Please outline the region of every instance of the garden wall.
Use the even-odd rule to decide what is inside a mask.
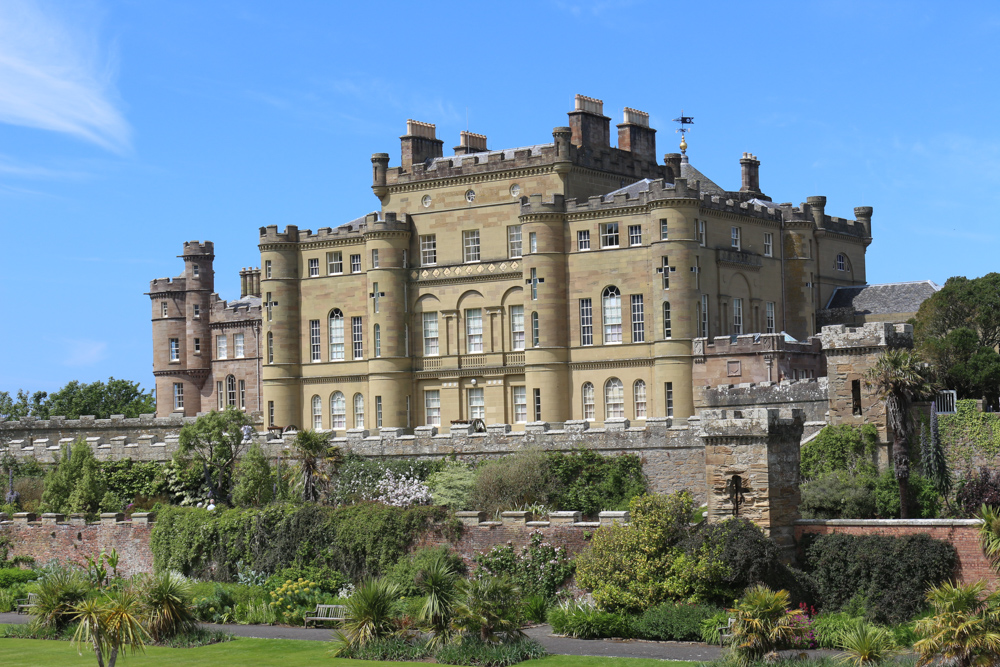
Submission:
[[[800,520],[795,522],[795,540],[800,543],[804,535],[812,534],[820,535],[838,533],[857,535],[878,535],[901,536],[925,533],[931,537],[951,543],[956,549],[958,556],[956,578],[966,583],[985,579],[992,590],[1000,587],[1000,579],[981,549],[978,539],[978,527],[982,522],[977,519],[952,520],[948,519],[924,519],[842,520]]]

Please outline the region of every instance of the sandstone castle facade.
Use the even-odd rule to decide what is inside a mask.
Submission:
[[[871,207],[854,208],[855,220],[827,215],[825,197],[809,197],[801,206],[774,202],[761,190],[758,159],[742,155],[740,189],[727,192],[695,168],[683,152],[658,157],[647,114],[626,107],[615,147],[601,101],[577,95],[568,126],[554,128],[551,142],[513,149],[489,150],[485,136],[463,132],[452,156],[446,157],[433,125],[408,120],[398,167],[385,152],[372,155],[372,185],[380,210],[340,226],[312,231],[272,226],[260,229],[261,270],[246,272],[241,300],[227,303],[213,294],[210,242],[184,244],[185,275],[151,283],[158,415],[193,414],[231,404],[263,412],[265,425],[343,430],[424,427],[482,418],[488,424],[594,422],[692,416],[697,369],[716,336],[787,333],[801,341],[817,333],[817,318],[837,288],[865,285],[865,249],[871,241]],[[806,378],[818,367],[788,362]]]

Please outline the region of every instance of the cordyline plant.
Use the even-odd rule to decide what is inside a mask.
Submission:
[[[341,460],[339,447],[331,446],[329,439],[329,435],[312,431],[299,431],[293,443],[299,454],[302,479],[302,500],[309,502],[318,502],[324,496],[332,474],[338,466]]]

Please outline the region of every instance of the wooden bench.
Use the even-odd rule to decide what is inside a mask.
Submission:
[[[34,593],[29,593],[27,598],[17,599],[16,602],[16,610],[17,614],[26,613],[30,613],[30,609],[36,606],[38,602],[38,595]]]
[[[304,626],[308,627],[309,622],[326,622],[328,621],[341,622],[347,619],[347,609],[345,605],[330,605],[318,604],[312,615],[308,615],[304,617]]]
[[[728,624],[724,626],[720,626],[717,628],[720,633],[720,646],[724,646],[727,641],[731,641],[733,637],[733,627],[736,621],[735,618],[730,617],[728,620]]]

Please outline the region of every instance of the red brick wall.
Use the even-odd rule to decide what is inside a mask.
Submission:
[[[0,531],[10,536],[12,543],[11,556],[26,555],[34,558],[36,563],[40,565],[56,559],[84,565],[86,557],[95,557],[103,549],[110,551],[113,547],[119,554],[119,573],[128,576],[139,573],[153,571],[153,559],[150,547],[150,535],[153,524],[134,524],[127,522],[116,524],[44,524],[33,522],[29,523],[5,523],[0,527]]]
[[[933,538],[949,542],[955,547],[958,555],[956,578],[965,583],[985,579],[993,590],[1000,586],[1000,579],[983,553],[978,540],[978,520],[932,520],[869,520],[797,521],[795,527],[795,538],[798,543],[804,534],[822,534],[841,533],[855,535],[880,535],[901,536],[925,533]]]
[[[489,551],[495,546],[510,545],[516,549],[528,545],[532,531],[538,530],[545,540],[555,546],[563,546],[573,557],[589,544],[590,536],[599,528],[596,524],[591,526],[567,525],[533,526],[521,524],[503,524],[491,522],[477,525],[464,525],[461,536],[456,540],[452,540],[446,535],[438,533],[428,533],[414,545],[414,549],[437,546],[448,546],[457,552],[470,567],[473,563],[473,558],[476,554]]]

